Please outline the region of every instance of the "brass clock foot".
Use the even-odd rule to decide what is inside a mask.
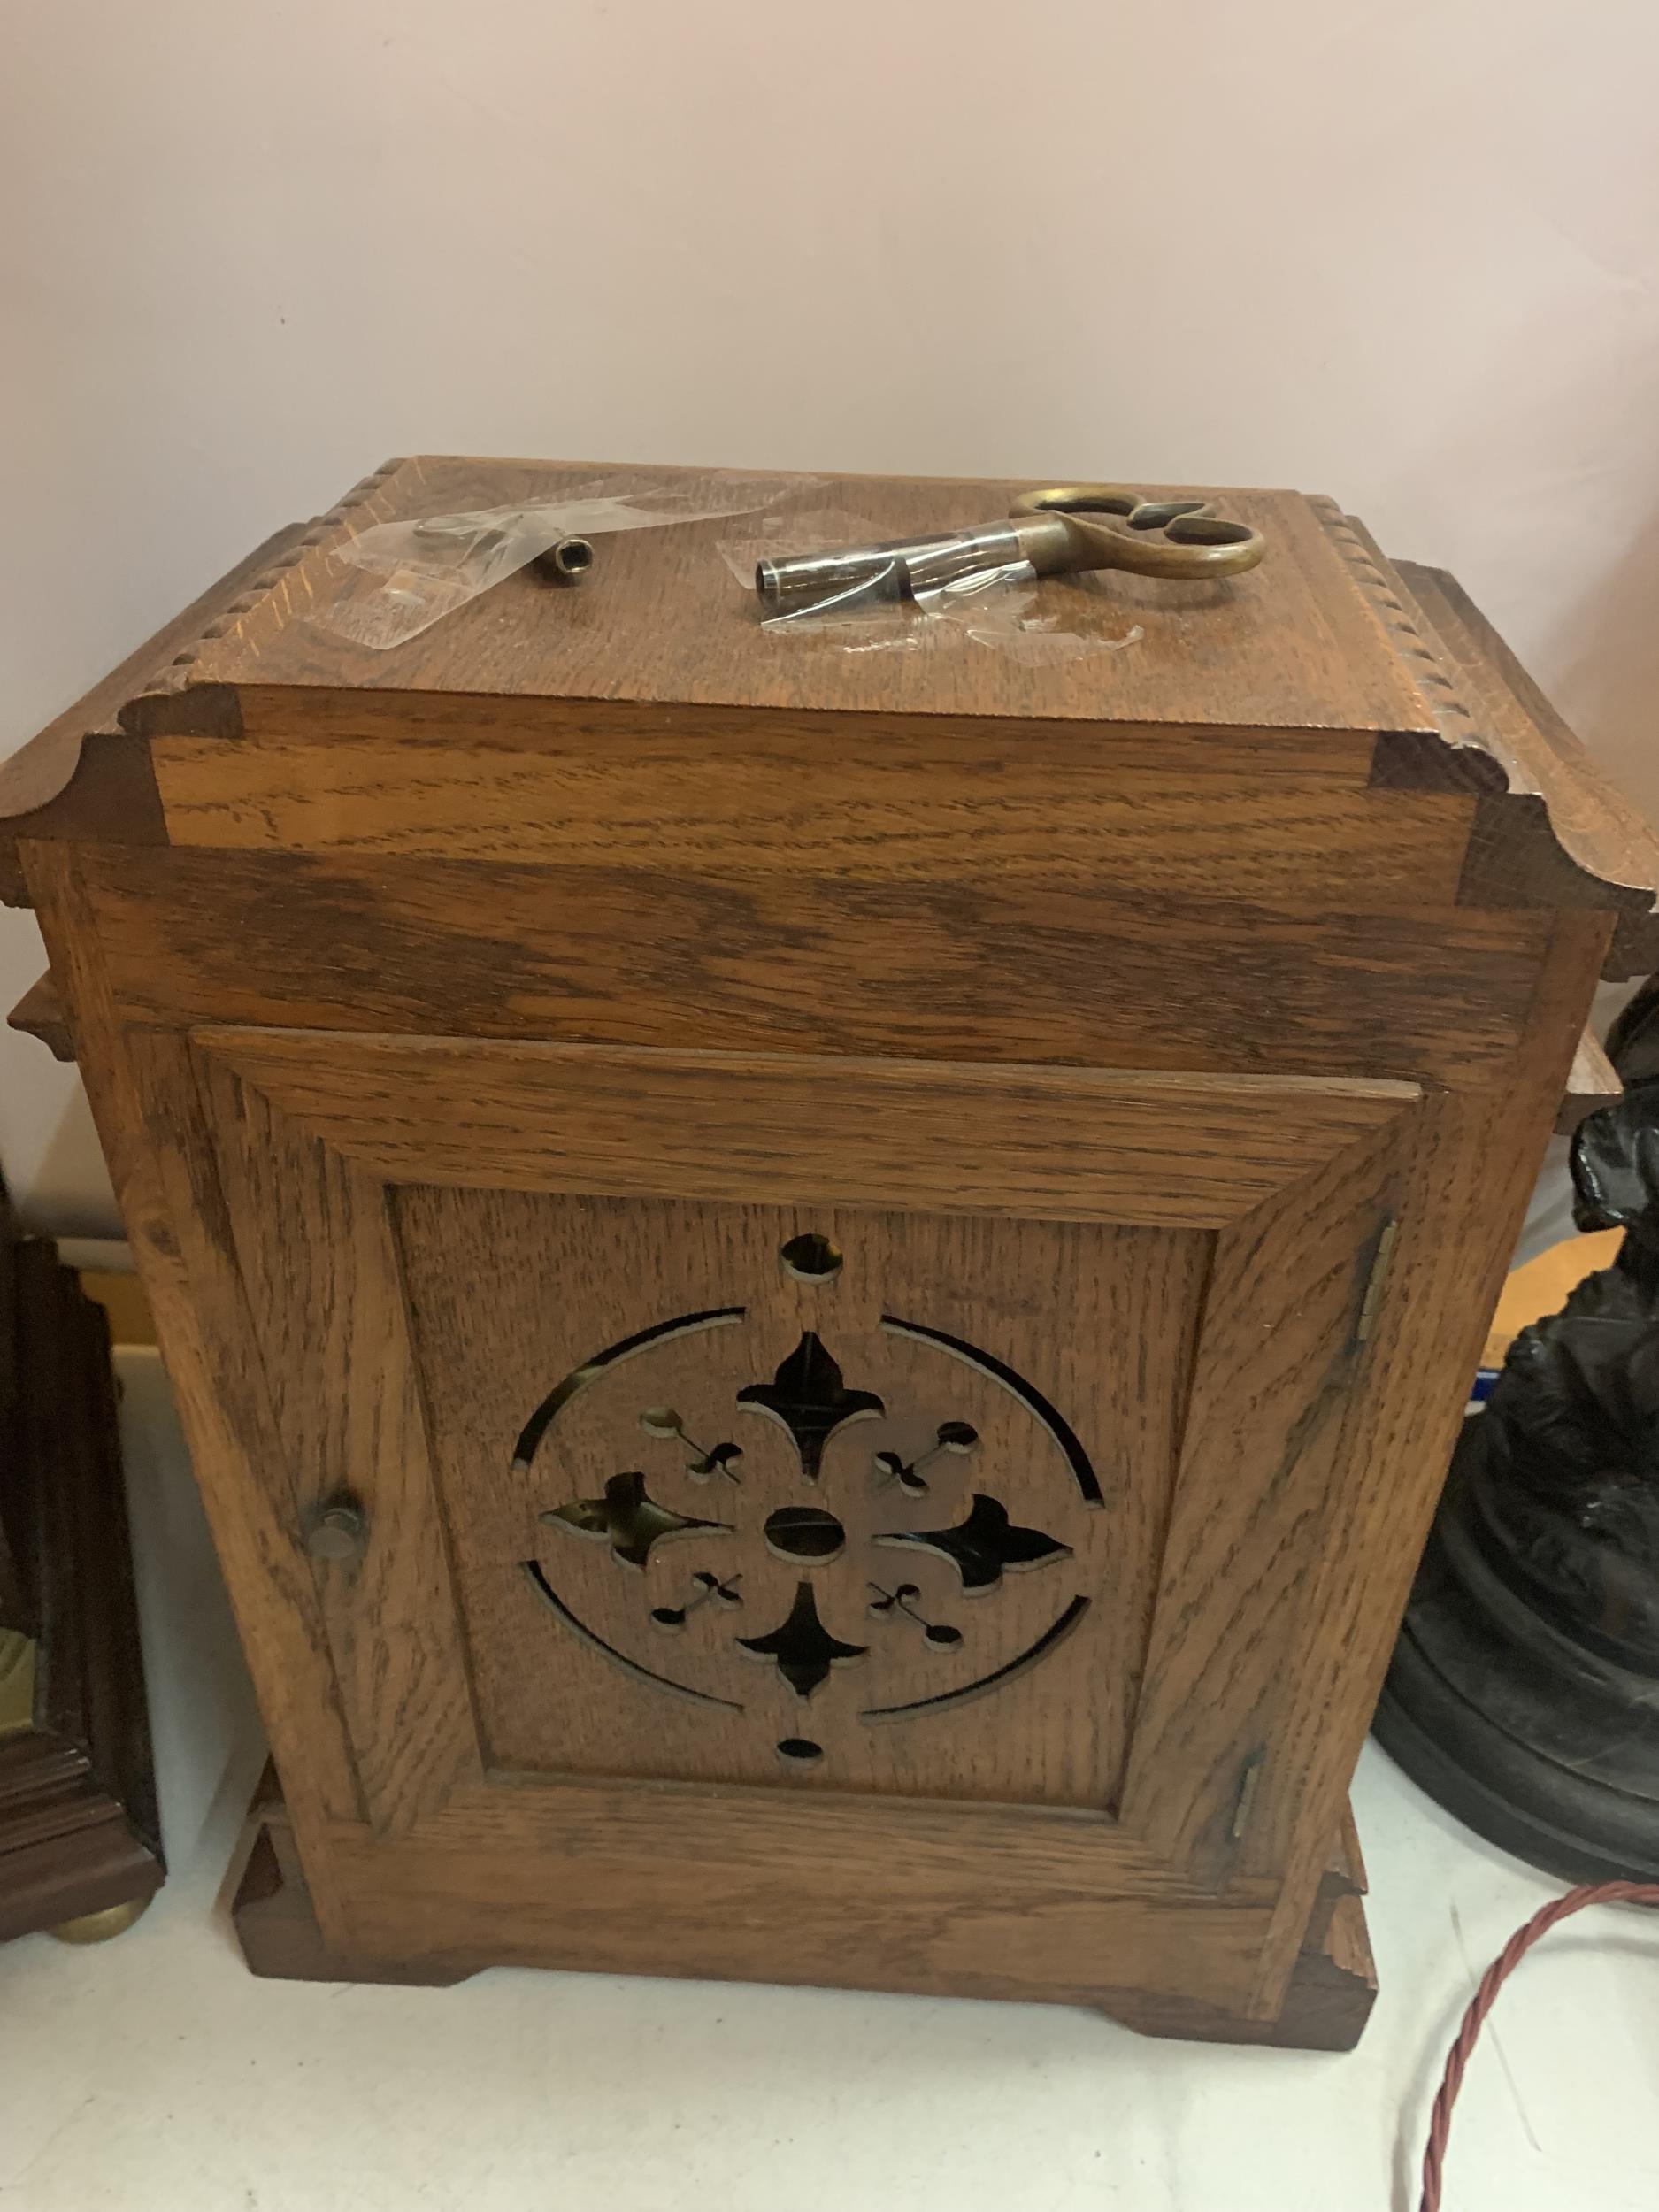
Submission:
[[[128,1931],[148,1909],[152,1899],[144,1897],[62,1922],[49,1932],[58,1940],[68,1944],[88,1945],[113,1939]]]

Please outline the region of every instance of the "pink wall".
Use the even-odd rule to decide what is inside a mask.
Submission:
[[[9,11],[0,90],[0,180],[10,334],[0,590],[1,748],[20,740],[265,533],[321,505],[388,453],[427,449],[838,468],[1280,483],[1330,492],[1364,514],[1391,550],[1455,567],[1618,777],[1659,810],[1647,701],[1659,692],[1652,607],[1659,578],[1659,172],[1652,118],[1659,19],[1648,0],[1399,0],[1360,6],[1338,0],[839,0],[832,6],[709,0],[29,0]],[[50,1226],[95,1228],[113,1217],[73,1084],[27,1040],[0,1044],[0,1158]],[[0,997],[9,1005],[39,966],[28,918],[0,916]]]

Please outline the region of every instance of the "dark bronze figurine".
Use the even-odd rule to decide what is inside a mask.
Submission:
[[[1616,1262],[1581,1282],[1562,1311],[1519,1333],[1483,1412],[1467,1417],[1376,1720],[1378,1737],[1424,1787],[1491,1840],[1568,1879],[1659,1878],[1659,978],[1632,1001],[1609,1041],[1624,1096],[1580,1125],[1571,1156],[1578,1228],[1625,1230]]]

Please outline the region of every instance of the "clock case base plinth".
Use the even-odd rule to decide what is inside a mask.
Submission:
[[[1278,2018],[1270,2022],[1240,2020],[1205,2006],[1126,1988],[1100,2007],[1108,2016],[1140,2032],[1164,2038],[1341,2053],[1356,2047],[1379,1989],[1363,1902],[1366,1881],[1350,1819],[1334,1853]],[[546,1957],[517,1955],[510,1929],[504,1928],[499,1950],[461,1961],[451,1956],[374,1960],[355,1957],[330,1945],[319,1924],[277,1776],[268,1767],[253,1795],[222,1894],[249,1970],[262,1978],[449,1988],[495,1965],[549,1965]]]

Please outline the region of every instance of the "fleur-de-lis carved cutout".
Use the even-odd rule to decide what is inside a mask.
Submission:
[[[811,1584],[801,1580],[789,1615],[777,1629],[759,1637],[737,1639],[741,1648],[754,1658],[774,1663],[792,1689],[803,1699],[809,1699],[829,1676],[832,1667],[851,1663],[864,1655],[869,1647],[846,1643],[830,1634],[819,1617]]]
[[[902,1688],[905,1646],[927,1667],[918,1694],[864,1704],[859,1721],[888,1724],[949,1710],[1039,1663],[1087,1616],[1091,1600],[1080,1592],[1011,1659],[1002,1655],[1001,1609],[959,1626],[910,1579],[868,1582],[869,1645],[844,1642],[825,1626],[815,1590],[826,1584],[841,1595],[865,1541],[928,1550],[956,1566],[964,1596],[995,1591],[1004,1572],[1034,1569],[1071,1555],[1071,1546],[1037,1527],[1016,1525],[993,1493],[1016,1473],[964,1419],[903,1409],[909,1448],[866,1453],[862,1501],[838,1493],[839,1507],[856,1506],[851,1526],[818,1504],[781,1503],[764,1482],[743,1483],[741,1446],[721,1439],[730,1405],[773,1419],[790,1436],[803,1481],[818,1482],[826,1442],[849,1423],[885,1417],[887,1402],[872,1391],[848,1387],[841,1365],[817,1333],[806,1330],[769,1380],[738,1387],[741,1372],[719,1366],[718,1335],[710,1343],[715,1368],[698,1394],[694,1438],[672,1404],[636,1398],[632,1418],[673,1465],[673,1479],[733,1485],[705,1497],[729,1517],[689,1517],[659,1503],[647,1491],[657,1472],[612,1475],[600,1497],[578,1497],[539,1514],[540,1521],[596,1546],[631,1571],[645,1569],[657,1544],[695,1533],[736,1539],[721,1556],[785,1559],[801,1574],[787,1617],[768,1632],[739,1639],[736,1626],[759,1626],[760,1584],[728,1569],[709,1572],[693,1548],[674,1601],[654,1605],[642,1574],[636,1588],[659,1655],[673,1650],[675,1632],[702,1627],[680,1647],[695,1669],[733,1654],[774,1667],[799,1701],[813,1700],[835,1669],[859,1668],[875,1693]],[[649,1352],[658,1342],[722,1330],[745,1318],[745,1308],[727,1307],[681,1316],[628,1337],[576,1368],[538,1407],[520,1435],[512,1464],[524,1475],[569,1402],[626,1358]],[[879,1325],[889,1337],[947,1352],[1004,1386],[1056,1444],[1086,1502],[1100,1505],[1102,1490],[1079,1442],[1056,1409],[995,1356],[949,1335],[886,1316]],[[523,1563],[531,1584],[568,1632],[635,1679],[734,1714],[771,1705],[747,1694],[737,1701],[648,1663],[580,1617],[534,1558]],[[946,1461],[978,1453],[986,1460],[964,1517],[954,1528],[880,1527],[906,1517],[933,1489]],[[841,1256],[827,1237],[793,1238],[779,1253],[787,1276],[831,1296]],[[775,1745],[782,1768],[802,1774],[826,1766],[823,1744],[791,1734]],[[949,1656],[967,1656],[989,1631],[979,1673],[960,1681]]]
[[[805,1478],[817,1481],[823,1449],[830,1436],[852,1419],[883,1414],[885,1401],[872,1392],[847,1388],[840,1366],[814,1332],[805,1332],[796,1347],[777,1368],[772,1382],[746,1386],[737,1393],[737,1403],[769,1415],[788,1430],[797,1448]]]
[[[1016,1571],[1037,1566],[1070,1553],[1070,1547],[1036,1529],[1012,1525],[1006,1508],[987,1494],[975,1493],[966,1518],[955,1527],[942,1530],[880,1532],[874,1540],[882,1545],[917,1547],[942,1555],[957,1568],[965,1594],[975,1594],[995,1586],[1005,1570]]]
[[[649,1498],[642,1472],[627,1472],[611,1477],[602,1497],[580,1499],[539,1514],[541,1523],[570,1530],[580,1537],[609,1542],[615,1558],[642,1570],[655,1544],[660,1540],[695,1531],[729,1532],[731,1524],[682,1516]]]

